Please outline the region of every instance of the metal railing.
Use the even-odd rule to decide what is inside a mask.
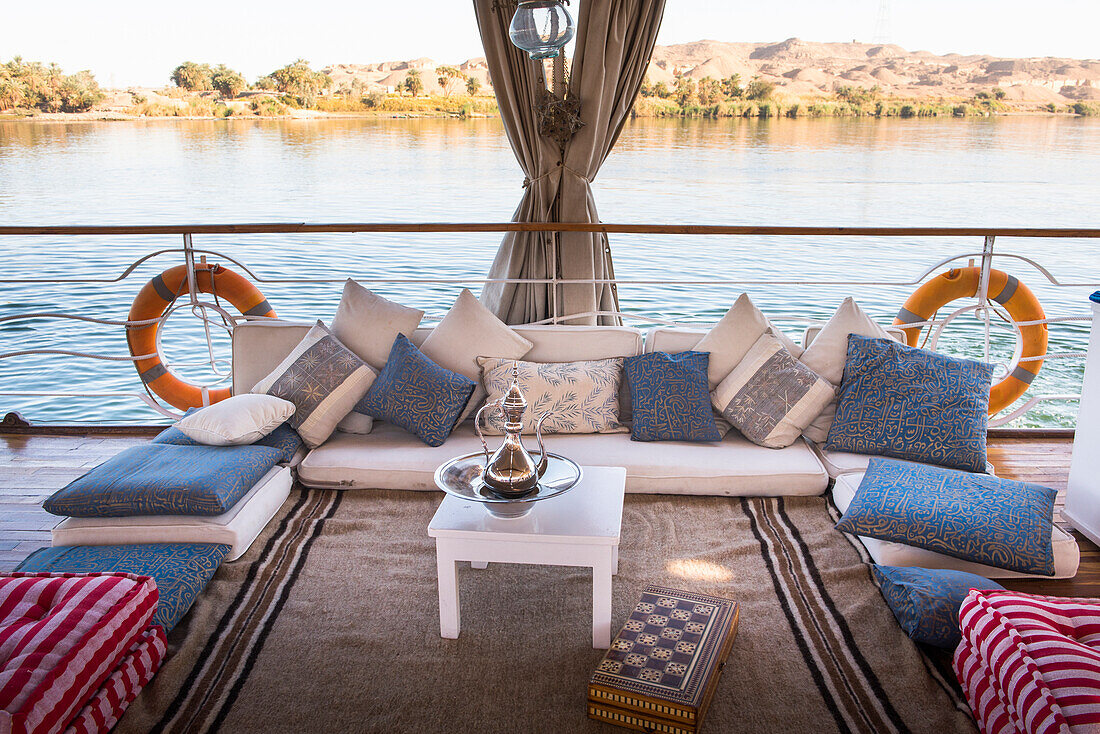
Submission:
[[[956,309],[945,317],[905,324],[905,328],[930,327],[924,345],[935,350],[946,327],[965,314],[973,313],[983,322],[985,359],[991,358],[991,336],[998,327],[1016,335],[1013,357],[1001,370],[1008,374],[1019,364],[1036,360],[1085,359],[1086,351],[1052,352],[1036,357],[1021,356],[1020,328],[1031,325],[1091,322],[1091,314],[1057,316],[1018,324],[988,295],[989,275],[997,258],[1032,267],[1048,285],[1063,288],[1100,287],[1100,272],[1094,280],[1063,280],[1030,256],[996,250],[997,237],[1100,239],[1100,229],[1009,228],[815,227],[555,223],[362,223],[312,224],[302,223],[193,225],[97,226],[0,226],[0,237],[176,235],[183,237],[181,248],[162,248],[142,255],[113,277],[0,277],[0,286],[38,285],[120,284],[153,258],[181,255],[188,268],[188,291],[182,303],[173,303],[160,318],[137,321],[103,318],[57,311],[21,313],[0,317],[0,324],[27,319],[73,320],[105,326],[128,327],[163,323],[174,313],[186,307],[204,324],[207,352],[206,364],[223,383],[230,375],[226,359],[216,355],[210,329],[231,330],[238,322],[251,318],[232,313],[197,290],[193,268],[208,256],[230,264],[259,284],[302,284],[343,283],[347,272],[328,277],[272,277],[223,251],[194,247],[194,235],[247,234],[402,233],[425,234],[437,233],[568,232],[720,236],[729,237],[736,248],[759,236],[848,238],[981,237],[982,248],[939,259],[910,278],[825,280],[804,278],[764,279],[573,279],[558,277],[519,279],[404,277],[356,277],[361,283],[374,284],[439,285],[533,284],[550,286],[551,310],[556,313],[558,292],[566,285],[605,284],[620,286],[782,286],[915,287],[942,268],[968,262],[980,262],[981,275],[975,303]],[[618,310],[556,315],[538,323],[554,324],[592,317],[610,316],[652,325],[699,326],[701,322],[676,320]],[[39,355],[63,355],[113,361],[133,361],[162,355],[158,337],[156,355],[101,354],[74,349],[34,348],[0,353],[0,360]],[[137,398],[167,417],[178,415],[163,406],[147,391],[116,392],[0,391],[0,395],[40,397],[92,396]],[[1079,393],[1038,394],[990,419],[990,426],[1002,426],[1045,402],[1078,400]],[[821,321],[796,314],[773,314],[773,320],[820,326]]]

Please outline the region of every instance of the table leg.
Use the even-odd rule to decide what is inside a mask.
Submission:
[[[458,638],[460,630],[460,605],[458,593],[457,570],[457,563],[453,556],[449,554],[441,542],[437,538],[437,566],[440,618],[440,634],[442,638],[454,639]]]
[[[481,561],[472,561],[470,566],[474,569],[482,570],[487,568],[489,562]]]
[[[610,645],[611,637],[611,603],[612,577],[614,570],[614,553],[611,548],[601,549],[600,556],[593,565],[593,648],[607,649]]]
[[[619,549],[617,545],[613,547],[613,575],[617,575],[619,568]]]

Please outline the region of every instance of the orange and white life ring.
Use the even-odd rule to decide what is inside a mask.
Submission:
[[[980,285],[981,267],[973,266],[951,270],[941,274],[922,285],[912,294],[899,311],[893,325],[902,326],[908,345],[916,347],[923,327],[904,328],[906,324],[930,321],[942,306],[957,299],[976,296]],[[990,270],[988,292],[990,299],[1002,305],[1016,324],[1045,319],[1045,313],[1033,292],[1016,278],[998,270]],[[1010,405],[1026,391],[1044,363],[1039,359],[1032,361],[1018,361],[1013,370],[991,388],[988,412],[992,415]],[[1021,359],[1046,356],[1048,338],[1047,324],[1018,325],[1021,339]]]
[[[188,383],[180,379],[165,365],[159,344],[158,336],[162,321],[141,325],[127,326],[127,339],[131,356],[155,355],[133,361],[141,379],[148,388],[174,407],[181,410],[213,404],[230,396],[230,388],[209,388]],[[196,287],[198,291],[225,299],[244,315],[274,317],[275,313],[262,293],[245,278],[216,264],[199,263],[194,266]],[[141,288],[129,312],[129,321],[147,321],[161,318],[166,313],[178,296],[188,292],[188,273],[186,264],[167,269],[153,278]]]

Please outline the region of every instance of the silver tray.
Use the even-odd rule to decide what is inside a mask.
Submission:
[[[435,473],[435,483],[443,491],[459,498],[483,503],[490,514],[499,517],[521,517],[529,513],[535,502],[557,496],[573,488],[581,480],[582,470],[574,461],[554,453],[547,453],[548,461],[546,471],[540,479],[536,490],[530,494],[517,498],[504,498],[485,485],[482,479],[486,461],[484,452],[477,452],[452,459],[440,466]],[[533,452],[532,457],[539,457],[538,452]]]

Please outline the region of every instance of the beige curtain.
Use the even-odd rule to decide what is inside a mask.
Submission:
[[[540,90],[545,87],[542,66],[512,45],[507,33],[515,3],[498,0],[473,0],[490,72],[508,139],[526,176],[526,191],[512,219],[516,221],[599,222],[590,184],[617,140],[642,83],[664,12],[665,0],[578,0],[571,8],[577,19],[578,32],[569,89],[581,99],[583,127],[560,154],[557,144],[539,134],[535,108]],[[550,278],[554,269],[562,279],[614,279],[610,247],[605,235],[594,233],[564,233],[558,237],[558,262],[552,262],[554,235],[539,233],[510,233],[504,238],[490,272],[490,278]],[[526,323],[551,317],[553,305],[549,285],[488,284],[482,295],[482,302],[508,323]],[[560,287],[556,301],[557,316],[619,310],[613,284],[576,284]],[[576,324],[619,323],[618,317],[590,315],[566,322]]]

